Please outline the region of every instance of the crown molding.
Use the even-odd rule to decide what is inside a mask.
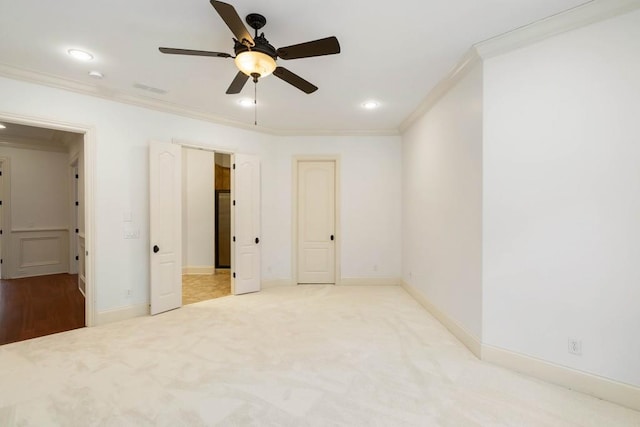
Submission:
[[[475,65],[481,63],[481,59],[476,50],[475,47],[471,47],[452,69],[444,77],[428,94],[419,105],[399,126],[399,131],[402,133],[406,132],[414,123],[426,113],[445,95],[465,76],[472,70]]]
[[[405,132],[421,117],[428,111],[447,93],[477,64],[485,60],[535,43],[550,37],[633,11],[640,8],[640,0],[592,0],[592,1],[568,10],[473,45],[454,67],[428,94],[414,112],[403,121],[399,127],[401,133]]]
[[[640,7],[640,0],[592,0],[592,1],[560,13],[513,30],[506,33],[478,43],[473,45],[481,58],[486,59],[533,44],[544,39],[617,16],[630,12]]]
[[[100,86],[96,86],[36,71],[20,68],[12,65],[0,63],[0,76],[15,80],[19,80],[100,98],[121,103],[209,122],[254,132],[278,136],[396,136],[400,134],[397,129],[369,130],[344,130],[340,129],[330,130],[292,130],[271,128],[252,125],[230,119],[200,110],[169,102],[148,97],[128,94]]]
[[[332,130],[322,130],[318,129],[316,130],[279,130],[274,135],[281,136],[332,136],[336,137],[343,136],[365,137],[386,136],[400,136],[400,132],[398,129],[378,130],[338,130],[340,129]]]

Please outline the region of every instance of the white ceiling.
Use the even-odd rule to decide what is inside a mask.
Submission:
[[[275,48],[334,35],[339,39],[343,53],[337,55],[277,62],[320,87],[316,93],[307,95],[273,76],[267,77],[258,84],[259,124],[270,129],[293,132],[336,131],[394,132],[472,45],[584,3],[585,0],[361,0],[352,1],[335,0],[229,0],[243,19],[250,12],[265,14],[268,21],[263,31]],[[100,87],[103,93],[115,93],[151,98],[247,125],[253,124],[253,110],[241,107],[236,103],[240,98],[253,96],[253,85],[249,82],[240,95],[225,95],[226,90],[237,71],[232,59],[167,55],[158,52],[159,46],[218,51],[233,53],[232,34],[207,0],[24,0],[16,1],[2,0],[0,19],[0,64]],[[77,62],[65,53],[72,47],[93,52],[95,59],[89,63]],[[380,101],[382,107],[373,111],[364,110],[359,105],[368,98]],[[164,95],[135,88],[136,83],[167,90]],[[94,69],[106,74],[103,80],[92,79],[87,73]]]
[[[3,121],[4,129],[0,129],[0,146],[14,146],[33,149],[39,149],[53,151],[67,151],[70,143],[77,140],[80,135],[69,132],[58,130],[24,125]]]

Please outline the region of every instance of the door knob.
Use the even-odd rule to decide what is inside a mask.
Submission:
[[[330,238],[333,242],[334,239],[334,235],[331,235]]]
[[[258,244],[259,243],[259,239],[257,236],[255,239],[255,243]]]
[[[155,253],[159,252],[160,248],[156,245],[154,245],[153,248],[153,252]]]

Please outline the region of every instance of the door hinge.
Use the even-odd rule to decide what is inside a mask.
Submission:
[[[236,274],[237,273],[233,272],[233,278],[236,278]]]
[[[236,169],[236,165],[234,162],[233,167],[234,171]]]
[[[75,260],[79,260],[79,256],[77,254],[75,257]]]
[[[77,174],[75,174],[75,178],[78,179],[79,177],[79,175]]]
[[[76,201],[75,204],[77,206],[79,206],[79,201]]]
[[[2,201],[0,199],[0,205],[2,205]]]
[[[1,260],[0,258],[0,264],[4,263],[3,262],[2,258]]]
[[[2,176],[2,171],[0,171],[0,176]]]
[[[0,230],[0,235],[4,234],[3,233],[3,231],[1,228]]]
[[[236,204],[236,202],[234,199],[233,201],[233,206],[237,205]],[[1,201],[0,203],[1,205]]]
[[[75,233],[79,233],[79,229],[77,227],[75,230]]]
[[[234,235],[232,238],[233,242],[237,241],[236,240],[236,238]],[[1,235],[1,231],[0,229],[0,233]]]

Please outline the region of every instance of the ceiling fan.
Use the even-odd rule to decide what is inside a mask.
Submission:
[[[159,47],[160,52],[167,54],[173,54],[227,58],[233,58],[239,71],[226,92],[228,94],[238,94],[251,76],[256,84],[259,78],[265,77],[272,73],[279,78],[308,94],[315,92],[319,88],[287,69],[276,65],[277,58],[286,60],[336,54],[340,53],[340,44],[335,36],[293,45],[276,49],[268,41],[262,32],[259,36],[258,32],[266,23],[266,18],[254,12],[246,16],[246,23],[255,30],[255,36],[252,37],[233,6],[220,1],[210,0],[212,5],[234,35],[234,56],[224,52],[217,52]]]

